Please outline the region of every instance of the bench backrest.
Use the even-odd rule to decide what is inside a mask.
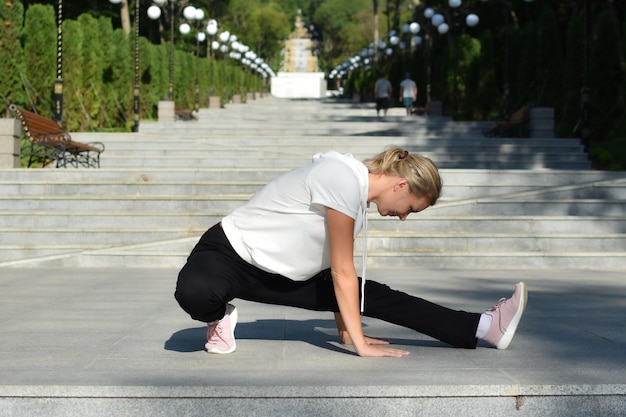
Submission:
[[[70,135],[56,122],[46,118],[36,113],[21,109],[14,105],[10,105],[10,110],[15,112],[20,120],[26,137],[32,142],[61,142],[70,141],[71,139]]]
[[[529,103],[518,110],[510,117],[509,121],[510,123],[519,124],[524,122],[528,117],[530,112],[531,106]]]

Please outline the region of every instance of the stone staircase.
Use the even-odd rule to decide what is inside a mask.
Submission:
[[[403,109],[392,109],[386,118],[376,118],[372,106],[338,101],[285,100],[267,97],[221,109],[201,110],[198,121],[165,123],[141,122],[140,133],[73,133],[78,141],[101,141],[107,146],[99,169],[78,169],[0,170],[0,266],[31,267],[77,266],[82,267],[180,267],[200,234],[278,174],[309,162],[313,154],[333,149],[351,153],[361,159],[372,156],[392,144],[429,156],[440,166],[444,182],[444,193],[437,205],[403,222],[378,216],[371,208],[368,247],[370,267],[505,268],[626,268],[626,173],[593,171],[577,139],[507,139],[483,138],[482,131],[489,123],[455,122],[443,117],[405,117]],[[357,253],[363,242],[357,240]]]

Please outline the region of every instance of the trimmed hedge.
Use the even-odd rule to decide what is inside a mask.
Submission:
[[[63,22],[62,64],[63,88],[63,127],[69,131],[118,130],[130,131],[133,123],[132,106],[135,75],[135,48],[134,31],[128,36],[120,29],[114,29],[110,18],[82,14],[75,20],[68,19]],[[8,105],[12,103],[51,118],[54,113],[53,93],[56,76],[57,39],[56,12],[53,6],[37,4],[30,6],[25,16],[22,2],[16,1],[0,3],[0,18],[4,23],[0,28],[0,98],[0,113],[9,118]],[[219,53],[213,63],[214,76],[211,82],[209,57],[202,57],[207,44],[201,43],[200,58],[196,58],[194,45],[192,53],[175,48],[174,61],[174,98],[177,111],[195,109],[196,91],[196,67],[199,90],[199,107],[207,107],[211,90],[226,103],[236,92],[249,91],[259,84],[256,76],[245,76],[239,62],[224,58]],[[140,119],[153,119],[157,117],[158,101],[166,98],[169,84],[170,43],[153,44],[141,36],[139,43]]]

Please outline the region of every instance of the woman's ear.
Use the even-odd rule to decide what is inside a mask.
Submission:
[[[409,184],[407,179],[405,178],[398,178],[394,186],[394,191],[399,191],[404,189],[405,188],[409,189]]]

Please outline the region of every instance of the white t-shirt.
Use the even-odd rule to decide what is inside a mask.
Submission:
[[[387,80],[382,78],[377,80],[375,84],[376,88],[376,98],[384,98],[389,96],[391,87],[391,83]]]
[[[368,171],[364,164],[348,154],[343,155],[332,151],[327,153],[314,155],[312,165],[291,171],[275,179],[253,196],[251,200],[222,219],[222,228],[233,248],[243,259],[265,271],[282,275],[296,281],[303,281],[330,267],[330,254],[326,228],[326,206],[355,219],[354,239],[362,228],[367,206],[368,182]]]
[[[414,88],[416,87],[416,83],[412,80],[408,79],[404,79],[400,84],[400,86],[403,90],[403,98],[413,98],[414,94]]]

